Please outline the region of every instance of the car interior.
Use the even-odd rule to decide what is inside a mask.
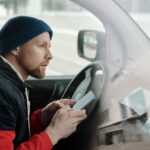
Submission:
[[[7,14],[10,17],[16,15],[32,15],[43,19],[51,25],[54,32],[54,36],[52,40],[52,46],[51,50],[54,58],[47,68],[46,77],[42,79],[37,79],[30,76],[26,82],[29,86],[29,94],[31,105],[31,113],[37,109],[41,109],[49,103],[55,100],[68,99],[74,99],[78,101],[91,90],[94,94],[95,100],[84,107],[88,115],[87,119],[80,123],[75,133],[67,138],[60,141],[54,146],[53,150],[128,150],[132,149],[141,150],[149,150],[150,144],[150,113],[149,108],[150,104],[149,100],[150,96],[150,82],[149,78],[150,72],[150,64],[149,60],[150,56],[150,0],[60,0],[37,0],[36,3],[31,0],[14,0],[10,2],[9,0],[0,1],[0,8],[2,12],[0,15],[0,26],[5,22]]]

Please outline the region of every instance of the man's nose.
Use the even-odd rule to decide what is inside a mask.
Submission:
[[[54,57],[53,56],[50,49],[48,49],[46,57],[47,58],[50,60]]]

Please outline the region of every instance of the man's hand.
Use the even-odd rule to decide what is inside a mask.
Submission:
[[[49,126],[46,128],[45,132],[47,133],[51,140],[54,146],[60,139],[61,139],[65,138],[72,134],[72,133],[76,131],[77,126],[80,122],[86,118],[87,118],[86,111],[84,110],[77,111],[73,111],[69,106],[65,105],[64,107],[57,111],[53,117],[51,122]]]
[[[42,112],[40,118],[39,118],[42,123],[47,126],[51,121],[52,118],[56,112],[56,111],[60,109],[66,105],[69,105],[67,106],[71,107],[77,102],[74,100],[67,99],[64,99],[60,100],[54,101],[50,103],[45,107],[42,109]]]
[[[65,105],[67,105],[71,107],[71,109],[76,102],[75,100],[69,99],[60,99],[62,100],[57,100],[60,102]]]

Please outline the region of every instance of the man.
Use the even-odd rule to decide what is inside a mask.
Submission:
[[[0,150],[11,150],[15,149],[20,150],[51,150],[52,148],[59,140],[67,137],[75,131],[77,126],[80,122],[86,118],[85,110],[78,111],[74,111],[70,108],[74,105],[75,101],[65,99],[61,101],[55,101],[51,103],[47,106],[41,110],[35,111],[29,119],[30,112],[29,107],[29,103],[27,86],[24,81],[26,80],[29,75],[38,78],[43,78],[45,75],[45,71],[47,66],[52,58],[52,55],[49,49],[51,46],[51,40],[53,33],[50,27],[44,22],[36,18],[25,16],[19,16],[11,19],[6,22],[3,26],[0,31],[0,96]]]

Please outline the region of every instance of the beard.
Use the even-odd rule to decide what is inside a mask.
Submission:
[[[41,79],[45,77],[45,73],[46,67],[40,65],[34,69],[29,70],[28,68],[28,74],[32,76],[33,77],[40,79]]]
[[[20,62],[19,60],[19,63],[22,69],[21,68],[22,72],[25,72],[23,73],[27,76],[31,75],[30,76],[41,79],[44,78],[46,73],[45,74],[46,68],[46,66],[42,64],[44,64],[44,62],[41,63],[37,65],[32,66],[25,62],[21,60]]]
[[[23,53],[19,53],[21,54],[17,57],[17,62],[21,72],[22,72],[23,76],[28,77],[29,75],[33,77],[41,79],[45,77],[46,73],[45,74],[46,68],[46,67],[49,63],[49,59],[46,59],[40,62],[35,59],[29,60],[26,55],[23,54]]]

